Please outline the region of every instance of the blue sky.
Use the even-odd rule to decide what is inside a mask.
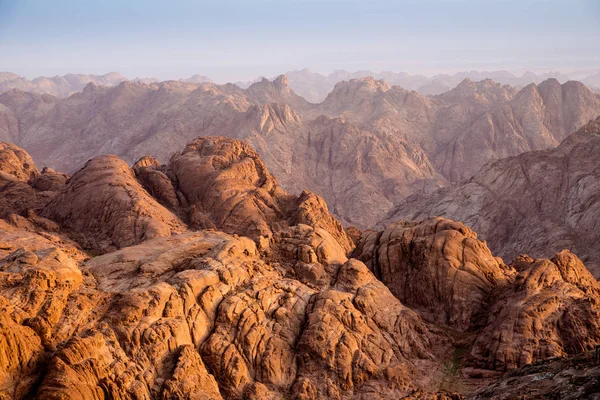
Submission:
[[[62,74],[69,72],[100,73],[116,70],[132,78],[136,76],[155,76],[163,79],[185,77],[197,73],[208,75],[219,81],[251,79],[258,75],[270,76],[292,69],[308,68],[318,72],[329,72],[335,69],[357,70],[362,69],[404,71],[429,74],[471,69],[548,70],[600,69],[600,0],[373,0],[369,1],[327,0],[280,0],[156,1],[0,0],[0,71],[12,71],[29,77]]]

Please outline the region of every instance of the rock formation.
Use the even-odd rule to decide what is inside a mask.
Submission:
[[[3,179],[14,179],[25,182],[38,176],[40,173],[34,162],[26,151],[13,144],[9,143],[0,142],[0,170],[3,175]]]
[[[57,222],[67,231],[80,237],[79,239],[87,247],[102,252],[112,248],[119,248],[133,245],[145,240],[181,232],[186,229],[185,224],[148,194],[136,180],[134,173],[123,161],[114,156],[99,156],[87,162],[83,168],[71,177],[44,209],[42,215]]]
[[[252,148],[237,140],[212,137],[194,141],[165,168],[148,156],[138,161],[133,170],[115,156],[99,156],[89,161],[59,188],[53,199],[43,207],[42,214],[55,220],[79,245],[51,233],[20,228],[0,220],[0,303],[3,309],[0,336],[0,356],[7,368],[0,375],[0,394],[16,398],[201,398],[335,398],[362,397],[401,398],[420,393],[420,398],[452,398],[441,394],[427,394],[427,390],[438,390],[435,381],[424,378],[424,370],[442,372],[440,364],[432,358],[432,335],[419,315],[405,306],[360,261],[346,258],[353,245],[338,221],[329,215],[323,200],[307,191],[298,197],[283,192]],[[145,176],[146,186],[157,188],[156,193],[164,193],[158,180],[147,177],[163,169],[172,190],[184,194],[177,207],[208,204],[209,217],[225,230],[236,228],[240,236],[213,230],[176,232],[186,228],[178,218],[150,196],[134,177]],[[92,258],[80,251],[79,246],[108,252]],[[217,217],[229,214],[247,225],[231,224]]]
[[[40,172],[27,152],[13,144],[0,142],[0,218],[8,218],[12,215],[19,215],[28,214],[40,222],[39,218],[33,216],[35,212],[41,210],[53,197],[55,193],[67,179],[66,175],[57,173],[47,168]]]
[[[578,258],[565,249],[551,260],[543,259],[533,259],[527,256],[520,256],[513,262],[513,266],[518,272],[513,286],[501,295],[489,312],[487,325],[479,335],[470,354],[486,367],[496,369],[511,369],[524,366],[533,362],[553,357],[577,354],[593,348],[600,343],[600,286]]]
[[[439,218],[433,218],[419,223],[412,223],[400,221],[389,225],[382,231],[368,231],[363,234],[353,255],[367,264],[377,277],[405,304],[413,308],[421,310],[426,319],[452,326],[460,330],[467,330],[477,323],[490,300],[491,294],[496,288],[504,286],[509,282],[513,274],[511,270],[505,266],[502,260],[493,256],[485,244],[477,239],[477,235],[463,224]]]
[[[600,285],[577,256],[567,250],[560,251],[551,259],[534,259],[526,255],[519,256],[507,267],[499,257],[493,257],[485,242],[478,241],[476,234],[463,224],[440,218],[433,218],[420,222],[393,222],[380,231],[367,230],[362,232],[352,255],[365,263],[377,278],[381,280],[402,303],[414,310],[424,319],[445,330],[462,356],[453,361],[466,375],[480,379],[494,376],[493,370],[517,374],[515,370],[543,360],[580,354],[600,346]],[[475,397],[485,395],[495,399],[492,389],[480,389]]]
[[[257,239],[261,236],[271,237],[271,226],[278,221],[285,219],[285,213],[291,198],[279,186],[255,151],[243,142],[217,137],[207,137],[198,139],[188,144],[181,154],[176,155],[171,159],[169,170],[173,175],[178,186],[192,209],[190,218],[196,220],[208,220],[209,224],[229,233],[242,234]]]
[[[173,210],[193,227],[198,229],[217,228],[227,233],[247,236],[266,246],[275,232],[291,225],[304,224],[326,230],[338,242],[346,253],[355,246],[343,229],[342,225],[329,214],[326,203],[319,197],[307,191],[298,196],[291,195],[282,189],[254,149],[242,141],[219,137],[203,137],[190,142],[183,151],[174,155],[168,165],[162,166],[152,157],[144,157],[134,164],[134,170],[146,189],[162,203]]]
[[[519,256],[509,267],[492,253],[469,227],[440,217],[420,222],[394,222],[381,231],[351,229],[349,234],[329,212],[323,199],[306,190],[297,196],[283,190],[254,149],[242,141],[220,137],[201,137],[191,142],[165,165],[147,155],[130,167],[116,156],[96,156],[70,177],[47,168],[40,172],[21,148],[4,144],[0,153],[1,177],[15,186],[0,187],[0,199],[24,200],[3,209],[0,230],[0,357],[0,396],[8,398],[83,398],[340,399],[355,398],[457,400],[454,368],[471,371],[459,380],[482,386],[481,376],[495,377],[503,370],[526,374],[527,363],[546,357],[572,355],[600,344],[600,286],[578,258],[565,250],[549,260]],[[494,385],[473,394],[485,397]]]

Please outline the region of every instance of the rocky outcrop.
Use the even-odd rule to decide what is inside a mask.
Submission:
[[[303,191],[296,201],[291,218],[294,225],[301,224],[305,224],[318,229],[322,229],[329,233],[338,243],[346,254],[354,248],[354,243],[339,221],[332,216],[328,211],[327,205],[323,199],[316,195],[307,191]]]
[[[525,153],[516,157],[511,157],[489,164],[472,178],[462,184],[435,192],[428,196],[416,196],[400,203],[387,220],[403,219],[418,220],[432,216],[440,216],[462,221],[472,227],[488,244],[492,251],[506,259],[511,259],[524,252],[535,257],[549,257],[557,251],[567,248],[582,258],[586,265],[597,277],[600,273],[600,255],[595,244],[600,238],[596,228],[600,214],[597,159],[600,155],[600,119],[596,119],[565,139],[556,149]]]
[[[388,289],[371,274],[365,265],[356,260],[350,260],[340,268],[335,283],[331,288],[316,295],[304,332],[298,343],[301,354],[299,358],[299,371],[294,391],[299,398],[337,398],[351,395],[358,396],[403,397],[411,393],[412,382],[406,380],[408,370],[407,359],[427,358],[429,345],[427,329],[418,316],[395,299]]]
[[[241,141],[219,137],[203,137],[189,143],[183,151],[172,158],[167,172],[176,184],[176,190],[181,192],[187,205],[188,220],[193,225],[203,228],[215,227],[228,233],[248,236],[260,243],[266,244],[272,238],[273,233],[290,225],[305,224],[328,231],[347,253],[355,246],[345,232],[341,224],[330,215],[324,200],[309,192],[304,192],[298,197],[289,194],[281,188],[257,153],[247,144]],[[170,189],[161,192],[171,193]]]
[[[176,191],[172,181],[166,174],[166,167],[161,165],[156,159],[150,156],[145,156],[138,160],[133,166],[136,178],[146,191],[163,205],[171,210],[177,210],[178,208],[187,204],[182,204],[183,197]]]
[[[363,261],[400,301],[415,310],[427,321],[452,328],[454,332],[461,332],[456,338],[456,344],[469,352],[462,362],[470,368],[505,371],[519,368],[536,361],[561,356],[574,355],[600,346],[600,285],[576,255],[565,249],[550,259],[534,259],[526,255],[519,256],[507,267],[500,258],[493,257],[485,242],[478,241],[476,234],[463,224],[440,218],[432,218],[418,223],[398,221],[387,226],[383,231],[363,231],[352,256]]]
[[[56,191],[62,187],[67,179],[66,175],[57,173],[47,168],[40,172],[27,152],[18,146],[8,143],[0,143],[0,218],[8,218],[13,220],[19,216],[27,216],[40,222],[35,213],[40,211],[54,196]]]
[[[87,162],[83,168],[71,177],[67,185],[63,187],[44,209],[42,215],[57,222],[66,230],[77,236],[84,246],[101,252],[136,244],[143,240],[161,236],[166,236],[186,230],[185,224],[148,194],[136,180],[133,171],[121,160],[113,156],[99,156]]]
[[[61,189],[66,183],[69,177],[67,174],[62,173],[54,171],[53,168],[45,167],[40,174],[35,176],[31,181],[31,186],[35,189],[39,191],[46,192],[46,191],[55,192]]]
[[[15,145],[10,143],[0,142],[0,172],[2,175],[2,179],[6,180],[12,178],[21,181],[26,182],[34,178],[40,174],[34,162],[26,151]]]
[[[69,316],[74,317],[75,311],[66,309],[67,301],[82,284],[84,278],[77,264],[86,257],[72,245],[63,241],[57,236],[48,234],[42,235],[17,229],[0,219],[0,311],[0,360],[3,366],[0,373],[0,395],[10,398],[23,398],[34,388],[48,361],[48,352],[72,333],[73,326],[64,322]]]
[[[533,259],[527,256],[519,256],[512,265],[518,272],[513,286],[502,294],[488,313],[487,326],[478,336],[470,355],[485,367],[495,369],[511,369],[522,367],[535,361],[561,356],[577,354],[591,349],[600,344],[600,286],[578,258],[566,250],[556,254],[552,260],[544,259]]]
[[[271,226],[276,222],[284,219],[291,197],[280,188],[256,152],[245,143],[220,137],[208,137],[198,139],[188,144],[181,154],[175,155],[170,162],[169,168],[176,180],[178,186],[195,213],[201,213],[220,229],[229,233],[243,234],[256,239],[262,236],[268,237],[272,235]],[[190,218],[199,219],[195,214]]]
[[[477,235],[463,224],[439,218],[434,218],[418,223],[404,222],[400,221],[389,225],[382,231],[365,231],[359,240],[353,256],[366,263],[373,272],[403,303],[421,312],[425,319],[454,327],[459,330],[468,330],[481,323],[482,318],[495,290],[506,285],[511,281],[514,271],[507,267],[500,258],[494,257],[484,242],[477,240]]]
[[[17,398],[34,395],[41,399],[118,397],[125,398],[179,398],[191,396],[206,398],[279,398],[293,395],[299,398],[360,397],[401,398],[435,384],[422,378],[421,368],[438,369],[437,363],[431,359],[428,329],[419,316],[404,306],[357,260],[321,258],[312,262],[332,272],[331,283],[320,288],[302,284],[285,264],[271,265],[263,261],[253,241],[219,232],[202,231],[158,238],[95,258],[77,267],[75,256],[64,254],[63,250],[38,250],[28,242],[29,249],[10,252],[1,262],[6,284],[0,285],[0,299],[8,309],[0,333],[7,338],[3,352],[12,363],[0,382],[1,391]],[[24,298],[13,293],[28,294],[32,284],[44,295]],[[9,241],[16,247],[22,240],[10,236]],[[44,279],[45,287],[31,279]],[[53,275],[61,284],[52,283]]]

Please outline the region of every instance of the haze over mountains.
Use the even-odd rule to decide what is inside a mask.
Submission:
[[[396,72],[386,71],[378,73],[366,70],[353,72],[342,70],[337,70],[327,74],[314,73],[307,69],[289,71],[285,73],[289,80],[290,87],[298,94],[313,103],[321,103],[333,89],[336,83],[353,79],[371,77],[377,80],[384,80],[391,85],[400,86],[408,90],[414,90],[425,95],[434,95],[443,93],[455,87],[466,78],[476,81],[491,79],[498,83],[520,88],[532,83],[538,84],[545,80],[553,78],[563,83],[569,80],[580,80],[592,90],[600,91],[600,71],[577,73],[552,72],[536,73],[528,71],[520,75],[506,71],[467,71],[450,74],[439,74],[428,76],[403,72]],[[92,82],[98,85],[114,86],[125,80],[147,83],[157,83],[159,79],[151,77],[140,77],[133,79],[129,79],[116,72],[107,73],[103,75],[69,74],[63,76],[45,77],[40,77],[30,80],[10,72],[0,72],[0,93],[12,89],[19,89],[30,92],[51,94],[58,97],[66,97],[74,93],[81,91],[86,84]],[[194,83],[213,82],[208,76],[197,74],[187,78],[180,78],[175,80]],[[252,81],[237,81],[233,83],[244,89],[263,78],[258,78]]]
[[[600,400],[600,0],[287,0],[165,1],[161,0],[0,1],[0,400]]]

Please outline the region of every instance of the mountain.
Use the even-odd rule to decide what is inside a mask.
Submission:
[[[126,77],[116,72],[112,72],[102,75],[72,74],[67,74],[63,76],[45,77],[40,77],[30,80],[13,73],[7,72],[0,72],[0,93],[15,89],[27,92],[42,94],[49,94],[61,98],[67,97],[73,94],[80,92],[90,83],[100,86],[106,86],[111,87],[116,86],[125,81],[130,81]],[[197,74],[189,78],[180,80],[184,82],[198,84],[206,82],[212,82],[208,77]],[[160,82],[157,78],[144,77],[131,80],[131,81],[147,84],[151,84]]]
[[[556,79],[563,83],[569,80],[574,79],[567,74],[559,72],[535,73],[528,71],[519,76],[507,71],[465,71],[452,74],[439,74],[431,76],[401,72],[384,71],[379,73],[367,70],[351,72],[343,70],[337,70],[327,75],[313,72],[307,69],[289,71],[284,74],[289,80],[289,86],[299,95],[308,101],[315,104],[323,101],[335,86],[339,82],[369,77],[379,80],[384,80],[394,86],[400,86],[408,90],[414,90],[424,95],[437,95],[452,89],[465,79],[476,81],[490,79],[502,84],[522,88],[532,83],[538,84],[547,79]],[[115,72],[102,75],[68,74],[63,76],[47,77],[40,77],[30,80],[10,72],[0,72],[0,93],[13,89],[18,89],[30,92],[50,94],[59,97],[66,97],[83,89],[87,83],[93,82],[97,85],[110,86],[115,86],[128,79]],[[582,82],[591,88],[599,88],[598,72],[588,76],[579,74],[583,77]],[[196,74],[188,78],[178,79],[183,82],[199,84],[212,81],[208,76]],[[238,87],[246,89],[253,84],[262,81],[265,77],[260,77],[252,81],[240,81],[234,82]],[[139,77],[132,81],[149,84],[161,82],[158,78]]]
[[[552,78],[538,85],[530,85],[518,91],[511,87],[500,85],[490,80],[476,82],[466,79],[450,91],[438,96],[428,97],[370,78],[365,78],[337,84],[320,106],[320,112],[345,118],[366,128],[404,137],[409,143],[418,144],[436,169],[446,180],[456,182],[470,177],[488,161],[528,151],[554,147],[568,134],[600,114],[600,97],[578,82],[570,81],[562,85]]]
[[[225,134],[231,137],[245,139],[257,149],[267,164],[288,190],[299,194],[306,187],[327,197],[336,213],[350,217],[350,210],[361,204],[376,204],[376,208],[358,216],[355,223],[365,224],[381,217],[399,196],[405,196],[416,190],[438,187],[442,178],[437,175],[421,150],[400,139],[383,137],[338,118],[320,117],[305,119],[287,103],[307,113],[309,104],[291,91],[283,78],[276,82],[262,81],[245,90],[232,85],[203,84],[199,86],[175,82],[148,85],[126,82],[114,88],[89,86],[81,93],[63,100],[15,91],[0,95],[13,114],[7,111],[4,139],[13,141],[26,147],[38,162],[56,169],[72,171],[74,167],[101,153],[115,154],[130,162],[146,154],[154,154],[161,163],[167,161],[172,152],[182,149],[188,141],[199,135]],[[16,134],[13,121],[20,114],[23,129]]]
[[[484,242],[479,240],[476,233],[463,224],[437,217],[418,222],[394,221],[379,231],[367,231],[361,234],[352,256],[364,262],[403,304],[418,312],[425,321],[449,327],[467,337],[464,350],[468,352],[466,363],[474,368],[502,370],[514,370],[540,359],[576,354],[592,348],[600,339],[600,308],[595,301],[600,295],[600,285],[577,257],[567,250],[556,253],[552,259],[534,259],[525,255],[518,256],[510,265],[505,265],[501,258],[494,257]]]
[[[356,398],[454,400],[487,396],[507,379],[502,371],[521,378],[531,373],[531,362],[550,359],[553,370],[578,378],[552,383],[554,392],[589,393],[591,378],[557,362],[556,357],[571,357],[600,345],[600,286],[577,257],[566,250],[549,259],[535,259],[522,255],[506,266],[466,225],[438,217],[417,223],[396,220],[381,231],[355,232],[356,244],[318,196],[306,191],[297,196],[283,190],[253,147],[236,139],[215,136],[195,138],[163,164],[147,154],[130,167],[115,156],[97,155],[70,177],[47,169],[40,171],[23,149],[7,143],[0,144],[0,194],[2,209],[0,248],[0,351],[4,367],[0,372],[0,395],[12,398],[124,398],[301,399]],[[10,203],[15,192],[4,188],[21,188],[19,203]],[[546,382],[537,379],[528,386],[532,390]]]
[[[449,180],[458,181],[469,178],[479,170],[488,161],[518,154],[528,151],[555,147],[570,133],[575,131],[591,119],[599,115],[599,97],[579,82],[570,81],[561,85],[555,79],[549,79],[536,86],[532,84],[524,88],[502,104],[493,99],[490,104],[499,104],[480,116],[476,117],[464,131],[443,143],[437,156],[429,156],[438,161],[437,167]],[[481,103],[480,93],[485,91],[469,89],[458,96],[468,99],[477,98],[476,103]],[[439,97],[444,98],[462,89],[463,84]],[[482,108],[476,107],[470,112],[478,112]]]
[[[30,80],[15,74],[9,73],[0,73],[0,93],[13,89],[18,89],[23,91],[44,94],[50,94],[59,97],[66,97],[77,92],[82,91],[85,86],[90,83],[107,86],[114,86],[127,79],[117,72],[111,72],[104,75],[68,74],[63,76],[47,77],[40,77]]]
[[[443,93],[455,87],[466,78],[475,81],[490,79],[501,84],[521,88],[533,83],[538,84],[548,79],[556,79],[561,82],[565,82],[571,79],[566,73],[552,72],[536,74],[532,72],[527,72],[520,76],[506,71],[466,71],[453,74],[439,74],[428,77],[420,74],[409,74],[405,72],[391,72],[387,71],[379,73],[371,71],[362,71],[350,72],[342,70],[337,70],[328,75],[324,75],[312,72],[307,69],[290,71],[286,73],[290,81],[290,86],[300,95],[312,103],[318,103],[322,102],[338,82],[369,77],[379,80],[384,80],[394,86],[400,86],[408,90],[414,90],[424,95],[435,95]],[[593,75],[583,82],[587,85],[600,87]]]
[[[368,227],[380,220],[394,204],[415,193],[426,193],[469,177],[488,161],[529,151],[554,147],[569,133],[600,114],[600,97],[578,82],[559,83],[553,79],[520,90],[488,80],[477,82],[466,79],[453,90],[438,96],[426,96],[371,78],[362,78],[338,83],[322,103],[311,104],[292,90],[289,78],[282,76],[272,81],[264,79],[244,89],[232,84],[196,83],[173,81],[146,84],[126,81],[112,88],[90,84],[81,92],[64,99],[14,90],[0,94],[0,139],[13,142],[27,149],[37,163],[58,170],[72,172],[88,160],[100,154],[115,154],[130,164],[145,154],[153,154],[161,164],[195,137],[218,135],[245,140],[254,147],[285,189],[296,194],[308,189],[322,196],[329,204],[333,213],[346,224]]]
[[[212,80],[208,77],[204,75],[196,74],[186,79],[182,79],[182,81],[192,83],[197,83],[212,82]]]
[[[398,204],[388,216],[388,220],[402,219],[417,220],[436,215],[463,221],[479,232],[494,252],[510,260],[520,253],[525,252],[535,257],[547,257],[565,247],[579,255],[596,276],[600,276],[600,254],[595,244],[599,239],[596,227],[600,218],[598,196],[600,179],[596,161],[600,155],[600,117],[563,140],[559,146],[549,150],[529,152],[490,163],[470,179],[458,185],[445,188],[426,196],[413,196]]]

